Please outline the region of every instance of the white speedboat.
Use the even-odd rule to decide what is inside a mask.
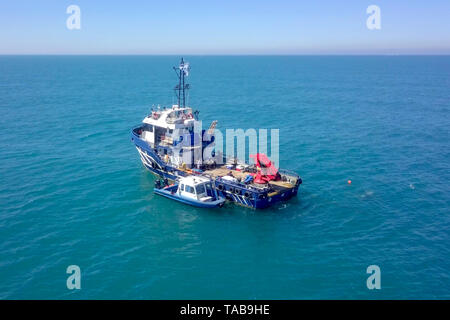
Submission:
[[[177,201],[197,207],[206,208],[222,207],[225,201],[225,198],[219,196],[210,179],[199,176],[190,175],[190,176],[180,178],[176,184],[162,186],[160,180],[156,180],[154,192],[157,194],[168,198]]]

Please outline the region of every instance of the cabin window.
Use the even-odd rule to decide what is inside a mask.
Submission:
[[[147,123],[144,127],[145,132],[146,131],[153,132],[153,125],[149,125]]]
[[[181,184],[180,187],[180,191],[184,191],[184,184]]]
[[[196,188],[196,192],[197,194],[201,194],[205,193],[205,185],[203,184],[199,185],[197,185]]]
[[[185,187],[185,191],[191,193],[193,193],[194,195],[195,192],[193,187],[191,186],[186,185]]]
[[[211,183],[208,183],[204,186],[206,187],[207,195],[209,196],[213,196],[213,191]]]
[[[168,131],[170,135],[171,134],[173,133],[173,129],[169,129]]]

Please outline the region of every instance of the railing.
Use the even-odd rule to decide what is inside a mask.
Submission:
[[[284,175],[283,174],[285,175],[292,176],[296,178],[300,178],[300,177],[296,172],[286,169],[278,169],[278,173],[279,171],[280,175]]]

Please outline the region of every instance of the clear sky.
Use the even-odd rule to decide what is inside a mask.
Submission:
[[[430,0],[426,1],[410,0],[276,0],[200,0],[145,0],[111,1],[97,0],[1,0],[0,5],[0,54],[304,54],[450,54],[450,0]],[[70,30],[66,28],[67,7],[74,4],[81,8],[81,30]],[[381,30],[370,30],[366,27],[367,7],[373,4],[381,8]]]

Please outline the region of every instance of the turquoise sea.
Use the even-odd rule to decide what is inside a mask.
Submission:
[[[184,57],[192,63],[190,104],[199,111],[206,125],[217,118],[219,128],[280,128],[280,166],[297,172],[304,178],[297,198],[271,209],[258,211],[230,205],[218,210],[197,209],[153,195],[154,177],[144,169],[129,136],[130,129],[141,122],[153,104],[171,105],[176,76],[171,67],[181,59],[176,56],[0,56],[0,299],[391,299],[450,299],[450,56],[202,56]],[[70,264],[81,267],[81,290],[68,290],[66,269]],[[381,270],[381,290],[367,290],[368,265],[378,265]]]

